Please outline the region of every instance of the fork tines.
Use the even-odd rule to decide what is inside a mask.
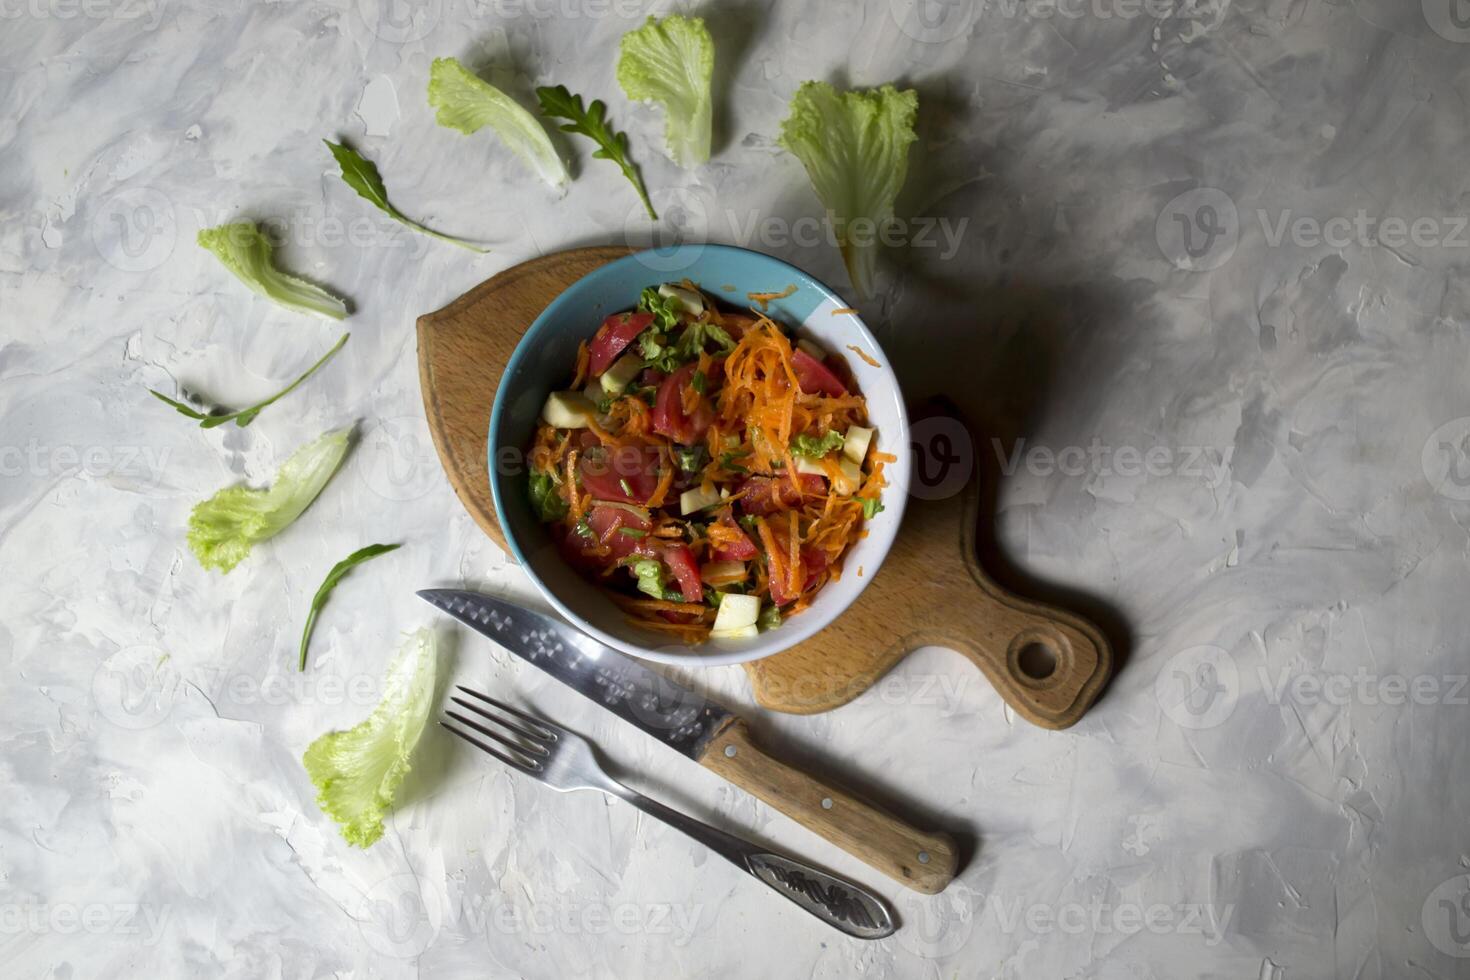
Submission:
[[[491,722],[516,736],[511,737],[452,710],[446,710],[447,717],[498,743],[509,751],[502,751],[443,721],[441,727],[512,767],[531,772],[541,772],[543,761],[550,755],[549,746],[558,740],[559,730],[551,723],[522,711],[480,692],[458,685],[458,690],[481,702],[492,706],[504,714],[498,714],[478,704],[453,695],[450,700],[473,714]],[[505,714],[519,721],[507,720]]]

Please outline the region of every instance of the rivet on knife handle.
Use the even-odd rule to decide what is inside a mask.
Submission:
[[[715,734],[698,760],[702,765],[770,805],[875,868],[915,890],[929,894],[941,892],[954,877],[959,857],[955,843],[948,835],[921,831],[843,790],[820,781],[769,756],[753,742],[744,721],[735,720]]]

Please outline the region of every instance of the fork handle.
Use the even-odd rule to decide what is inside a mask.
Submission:
[[[715,734],[698,762],[875,868],[916,891],[936,895],[953,879],[959,858],[956,844],[948,835],[919,830],[841,789],[827,784],[766,754],[751,738],[747,725],[737,719]]]
[[[697,820],[611,780],[608,791],[705,845],[821,920],[850,936],[865,939],[881,939],[893,934],[897,926],[892,911],[881,897],[860,885],[785,854],[763,848]]]

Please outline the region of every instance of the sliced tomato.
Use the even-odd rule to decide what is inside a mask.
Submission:
[[[799,474],[795,484],[789,477],[783,476],[778,478],[759,476],[750,477],[739,487],[741,495],[738,502],[744,514],[763,515],[800,506],[803,494],[813,494],[821,492],[825,484],[824,478],[815,474]]]
[[[663,546],[662,559],[677,581],[685,602],[701,602],[703,598],[703,585],[698,565],[691,549],[682,543],[668,543]]]
[[[584,455],[578,464],[583,485],[595,498],[645,505],[658,487],[659,452],[655,447],[645,444],[614,447],[601,447]]]
[[[847,393],[841,381],[829,367],[800,348],[795,348],[792,363],[800,386],[803,392],[809,394],[819,393],[831,397],[841,397]]]
[[[654,430],[684,445],[691,445],[700,439],[714,419],[713,409],[705,396],[700,395],[694,413],[685,414],[682,404],[682,392],[689,384],[697,366],[692,363],[680,368],[663,381],[658,391],[652,417]]]
[[[646,535],[652,528],[651,521],[623,509],[604,506],[594,506],[588,515],[588,522],[599,542],[609,547],[609,558],[615,561],[633,554],[653,555],[653,550]],[[622,533],[625,529],[638,533],[628,534]]]
[[[822,549],[804,545],[800,550],[801,559],[804,567],[805,575],[803,582],[803,592],[810,590],[815,584],[821,572],[827,568],[828,560],[826,552]]]
[[[731,538],[731,543],[711,549],[711,559],[715,561],[745,561],[755,557],[758,551],[754,543],[733,518],[728,508],[717,519],[717,523],[732,530],[739,538]]]
[[[653,323],[653,314],[644,312],[625,312],[608,316],[595,334],[590,345],[589,372],[594,377],[601,375],[643,330]]]

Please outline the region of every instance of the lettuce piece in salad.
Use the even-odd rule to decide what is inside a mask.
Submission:
[[[248,555],[254,545],[275,535],[292,523],[314,500],[338,468],[349,446],[351,427],[329,432],[297,450],[280,469],[273,484],[267,489],[234,486],[223,489],[195,506],[189,520],[188,545],[202,566],[227,573]]]
[[[201,230],[197,237],[197,244],[215,255],[228,270],[252,290],[289,309],[316,314],[339,320],[348,315],[346,303],[320,287],[276,269],[272,262],[273,249],[269,241],[254,223],[242,222]]]
[[[545,128],[536,117],[500,90],[481,79],[467,69],[456,58],[438,58],[432,63],[428,88],[428,102],[436,110],[436,122],[469,136],[488,124],[509,148],[541,179],[555,190],[562,191],[568,185],[569,177],[565,164],[556,151]]]
[[[317,801],[323,812],[338,823],[347,843],[366,849],[383,835],[383,820],[410,768],[409,759],[424,730],[433,703],[437,661],[435,637],[432,629],[424,628],[409,636],[385,675],[383,697],[368,718],[349,730],[326,733],[312,743],[303,756],[304,767],[318,791]]]
[[[714,44],[703,20],[672,14],[660,20],[650,16],[645,25],[623,35],[616,75],[628,99],[652,101],[662,106],[666,115],[666,139],[668,155],[679,167],[690,168],[707,162],[710,156],[712,123],[711,81],[714,63]]]
[[[818,196],[836,223],[836,232],[850,280],[860,299],[870,295],[876,263],[879,229],[893,217],[893,204],[906,178],[908,150],[914,140],[918,98],[914,90],[899,91],[889,84],[875,90],[840,92],[825,82],[804,82],[791,100],[790,113],[781,126],[779,143],[802,162]]]

